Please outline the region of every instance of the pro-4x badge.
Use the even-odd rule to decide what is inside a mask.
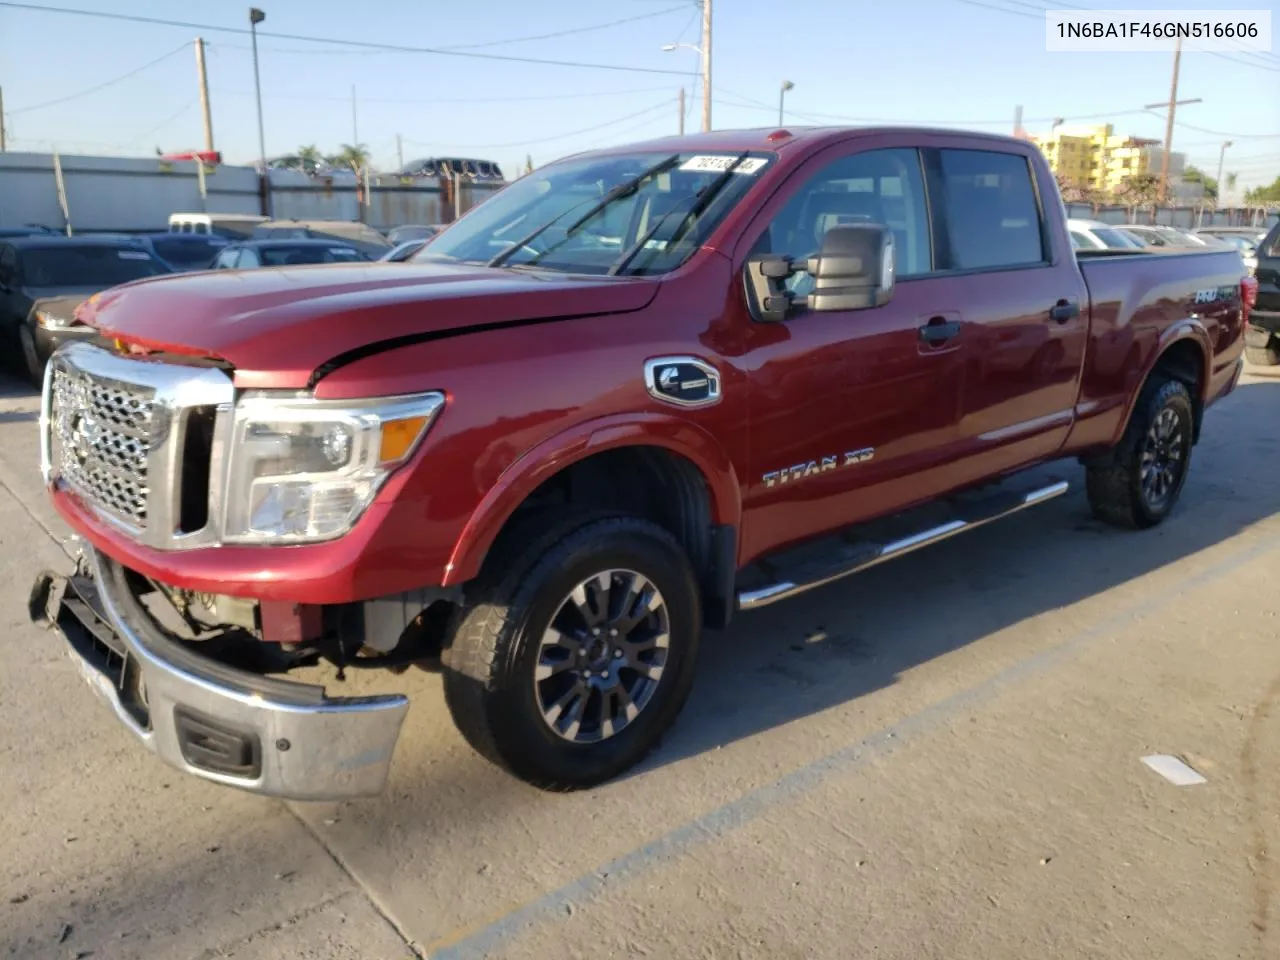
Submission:
[[[645,361],[644,378],[647,392],[657,400],[683,407],[703,407],[718,403],[721,397],[721,379],[718,371],[706,361],[690,356],[659,357]]]

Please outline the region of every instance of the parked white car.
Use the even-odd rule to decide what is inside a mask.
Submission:
[[[1134,238],[1112,225],[1099,221],[1083,219],[1068,219],[1067,223],[1073,247],[1078,250],[1103,249],[1140,249],[1143,245]]]

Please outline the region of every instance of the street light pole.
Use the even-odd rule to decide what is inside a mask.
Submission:
[[[780,89],[778,123],[779,127],[782,127],[784,123],[784,105],[785,93],[794,88],[794,84],[788,80],[784,80],[781,84]]]
[[[1217,172],[1215,204],[1215,210],[1222,206],[1223,192],[1223,177],[1225,154],[1225,150],[1233,145],[1232,140],[1227,140],[1222,143],[1220,150],[1220,158]]]
[[[257,113],[260,153],[260,169],[265,173],[266,169],[265,142],[262,102],[260,82],[258,53],[256,38],[256,25],[265,20],[265,13],[257,8],[250,8],[249,15],[251,31],[255,89],[257,105]]]
[[[702,112],[702,132],[710,132],[712,128],[712,26],[712,0],[702,0],[702,29],[701,42],[703,107]]]

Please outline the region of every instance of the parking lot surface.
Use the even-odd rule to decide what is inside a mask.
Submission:
[[[1179,509],[1163,527],[1135,535],[1103,526],[1089,518],[1077,464],[1044,469],[1073,483],[1066,497],[741,620],[705,640],[692,701],[661,748],[635,773],[588,793],[546,795],[504,775],[471,753],[451,726],[435,674],[356,678],[347,685],[407,690],[414,698],[387,792],[377,799],[341,804],[284,804],[204,783],[167,768],[136,745],[81,680],[54,635],[28,624],[25,600],[36,569],[68,567],[63,528],[41,493],[37,467],[37,397],[10,380],[0,384],[0,948],[0,954],[25,958],[503,958],[592,957],[725,958],[1274,958],[1280,954],[1280,629],[1276,584],[1280,562],[1280,379],[1255,372],[1209,414]],[[1206,783],[1175,787],[1140,762],[1150,754],[1175,754],[1205,777]]]

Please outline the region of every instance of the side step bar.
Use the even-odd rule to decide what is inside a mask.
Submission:
[[[1018,512],[1066,493],[1069,485],[1066,481],[1059,481],[1023,494],[996,496],[971,508],[969,514],[915,534],[884,544],[867,543],[835,565],[814,570],[806,576],[774,583],[764,587],[737,592],[737,608],[742,611],[754,610],[814,589],[927,546]]]

